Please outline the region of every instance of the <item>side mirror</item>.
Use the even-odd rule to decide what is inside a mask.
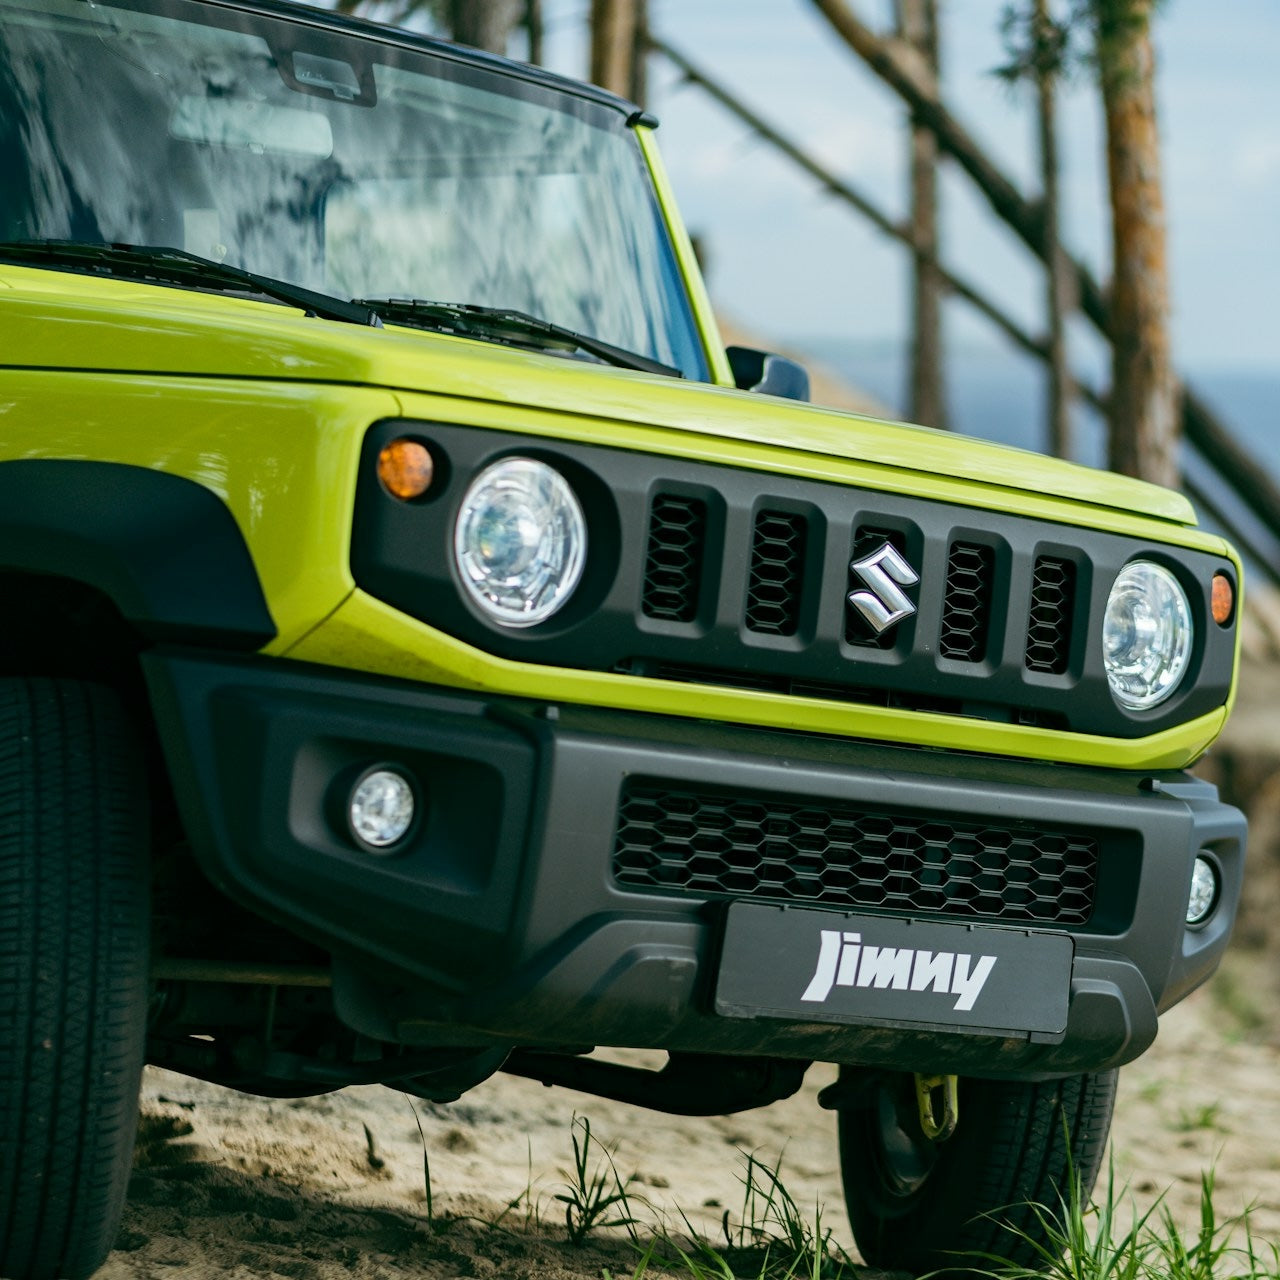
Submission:
[[[744,347],[732,346],[725,349],[737,388],[794,400],[807,402],[810,398],[810,386],[808,373],[799,363],[781,355]]]

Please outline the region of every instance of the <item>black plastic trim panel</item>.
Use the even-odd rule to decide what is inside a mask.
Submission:
[[[1208,599],[1214,572],[1233,572],[1222,557],[1117,535],[909,497],[597,447],[425,422],[388,421],[376,425],[367,436],[358,491],[351,567],[361,588],[415,617],[501,657],[561,667],[653,675],[676,668],[685,682],[771,688],[839,700],[901,706],[997,722],[1040,725],[1118,738],[1142,737],[1217,709],[1227,700],[1234,664],[1234,629],[1211,622]],[[540,458],[561,470],[581,499],[591,535],[583,584],[562,611],[538,626],[510,630],[488,620],[460,588],[452,555],[453,527],[465,489],[478,470],[507,454]],[[1197,633],[1190,668],[1177,693],[1153,710],[1135,714],[1116,705],[1103,669],[1100,621],[1115,574],[1134,558],[1150,558],[1173,570],[1190,600]],[[849,565],[888,544],[896,548],[920,579],[900,588],[914,612],[876,633],[847,599],[868,584]],[[376,480],[376,452],[396,434],[420,438],[443,460],[441,484],[426,500],[404,503],[389,497]]]
[[[0,568],[64,578],[91,585],[112,600],[124,618],[149,639],[257,650],[277,633],[242,533],[226,504],[206,487],[180,476],[131,465],[81,460],[22,459],[0,462]]]

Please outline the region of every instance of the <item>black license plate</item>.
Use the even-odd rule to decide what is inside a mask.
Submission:
[[[715,1001],[716,1013],[731,1017],[776,1017],[794,1021],[939,1026],[963,1031],[1055,1034],[1065,1031],[1074,945],[1070,936],[979,925],[944,924],[741,902],[729,906]]]

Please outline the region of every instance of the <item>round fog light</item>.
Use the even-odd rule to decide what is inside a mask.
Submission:
[[[1185,922],[1190,925],[1199,924],[1206,920],[1214,908],[1218,894],[1218,875],[1215,865],[1205,856],[1197,856],[1195,860]]]
[[[348,804],[348,819],[351,831],[357,840],[371,852],[388,852],[405,836],[413,822],[416,810],[416,801],[413,787],[405,777],[391,769],[379,768],[365,773],[356,783],[351,792]]]

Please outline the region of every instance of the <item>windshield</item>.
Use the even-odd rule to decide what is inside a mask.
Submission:
[[[79,0],[0,0],[0,240],[51,239],[172,247],[343,298],[418,298],[522,311],[660,361],[700,380],[708,374],[686,295],[637,140],[621,111],[601,102],[456,57],[269,14],[175,0],[145,0],[131,8]]]

